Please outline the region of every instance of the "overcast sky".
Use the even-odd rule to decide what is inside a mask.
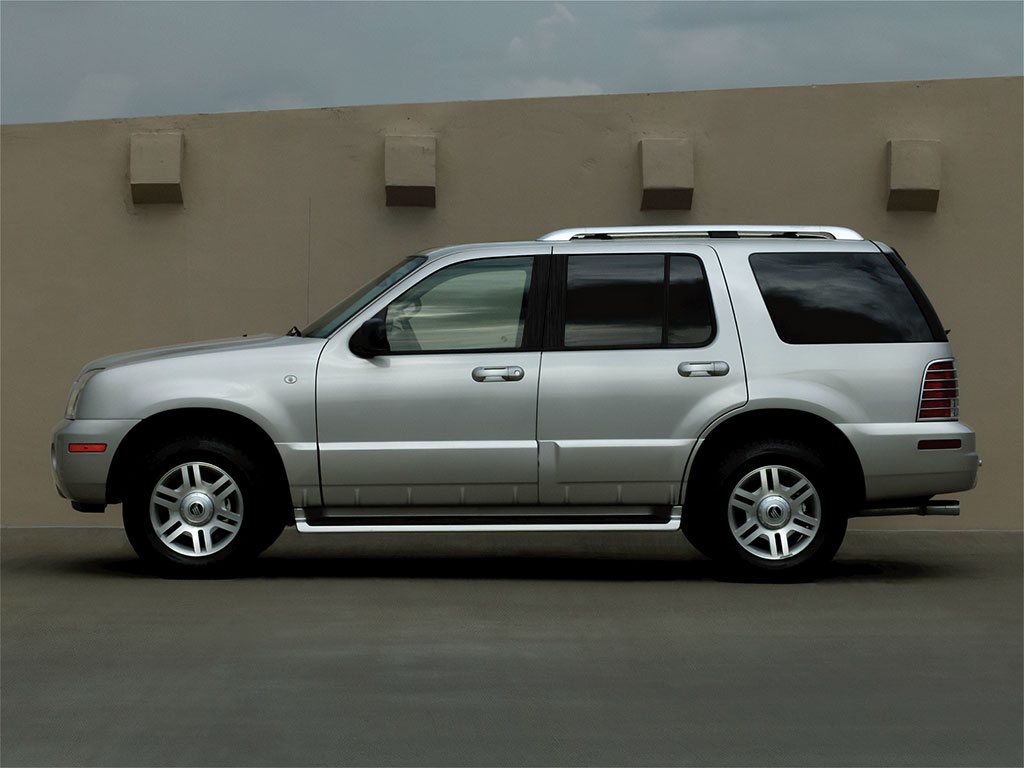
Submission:
[[[15,2],[0,2],[0,122],[13,123],[170,114],[477,99],[1015,75],[1023,74],[1024,2],[666,2],[662,3],[490,2]]]

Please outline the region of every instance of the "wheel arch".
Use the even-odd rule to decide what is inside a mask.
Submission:
[[[281,455],[269,434],[258,424],[246,417],[230,411],[213,408],[180,408],[160,412],[144,419],[134,426],[122,440],[115,452],[107,480],[107,503],[120,503],[132,466],[132,458],[148,445],[174,436],[198,432],[218,435],[235,441],[259,458],[266,468],[273,487],[280,489],[283,499],[288,500],[288,480]]]
[[[715,424],[701,437],[684,476],[685,502],[694,500],[699,484],[698,479],[708,473],[713,462],[731,448],[751,440],[769,437],[785,438],[806,444],[810,448],[823,451],[829,463],[840,462],[836,465],[850,467],[849,476],[854,505],[862,505],[865,495],[864,472],[856,450],[843,432],[831,422],[820,416],[804,411],[777,408],[742,411]]]

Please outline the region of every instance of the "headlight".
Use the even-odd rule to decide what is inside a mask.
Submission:
[[[65,418],[73,421],[76,417],[78,404],[82,393],[88,381],[96,374],[105,369],[102,368],[95,368],[87,371],[80,376],[74,383],[69,394],[65,412]]]

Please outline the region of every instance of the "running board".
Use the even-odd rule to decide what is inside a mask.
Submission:
[[[353,507],[294,508],[296,530],[305,533],[366,532],[419,532],[522,531],[672,531],[680,529],[681,507],[518,507],[459,507],[455,508]]]

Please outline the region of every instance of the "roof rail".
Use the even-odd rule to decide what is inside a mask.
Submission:
[[[805,237],[828,238],[839,240],[864,240],[860,234],[849,228],[829,226],[745,225],[670,225],[666,226],[628,226],[571,228],[554,231],[537,239],[541,241],[568,241],[582,239],[700,237]]]

